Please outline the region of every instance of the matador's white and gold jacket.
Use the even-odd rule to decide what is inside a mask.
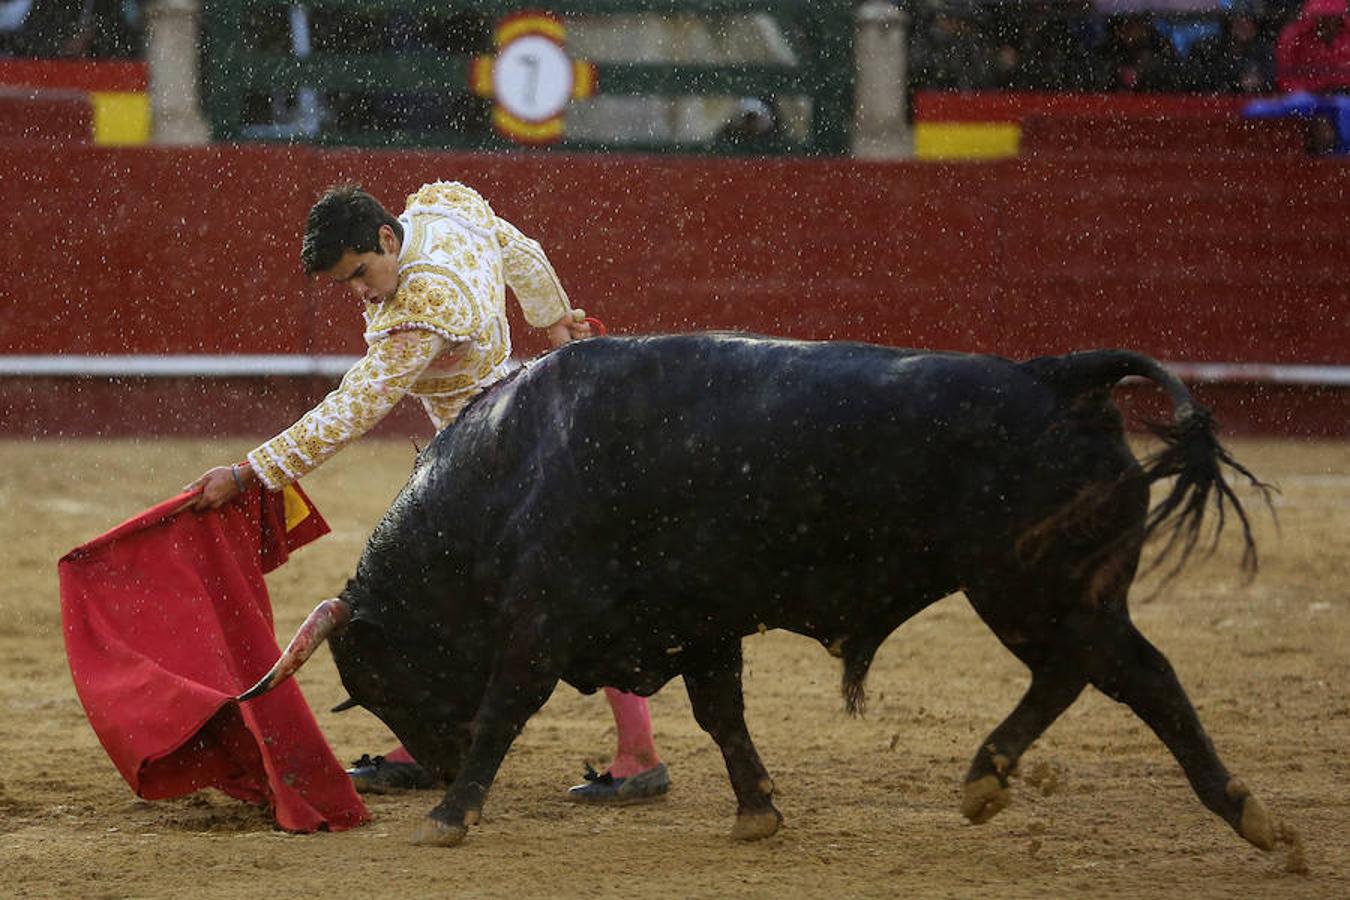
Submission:
[[[428,184],[409,197],[405,212],[399,218],[405,233],[399,256],[399,287],[389,301],[367,304],[365,311],[367,354],[346,373],[339,386],[291,427],[247,454],[250,465],[269,489],[277,490],[316,468],[352,440],[369,430],[409,392],[419,398],[438,431],[450,423],[471,397],[506,374],[511,348],[504,289],[510,285],[530,326],[548,327],[570,312],[570,303],[541,246],[494,213],[486,201],[472,189],[453,181]]]

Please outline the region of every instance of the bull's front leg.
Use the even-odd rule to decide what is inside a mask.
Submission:
[[[753,744],[744,719],[741,643],[738,638],[690,657],[683,676],[696,720],[721,749],[738,803],[737,818],[732,830],[732,838],[749,841],[765,838],[775,834],[784,819],[772,802],[774,785]]]
[[[415,829],[411,841],[414,845],[455,846],[462,842],[471,826],[477,824],[488,791],[510,746],[530,717],[542,707],[557,685],[557,676],[537,671],[531,664],[533,642],[507,638],[506,648],[498,658],[478,712],[470,726],[472,739],[462,765],[442,800]]]

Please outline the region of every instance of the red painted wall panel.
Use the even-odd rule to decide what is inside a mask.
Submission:
[[[13,142],[41,142],[79,144],[93,144],[94,114],[88,95],[76,91],[0,87],[0,153],[18,153],[26,145]]]
[[[297,222],[302,222],[312,194],[302,154],[264,148],[183,150],[148,148],[123,149],[30,147],[13,155],[0,151],[0,221],[16,239],[5,249],[9,272],[4,289],[14,300],[14,309],[0,323],[0,353],[52,354],[300,352],[308,345],[313,291],[299,274]]]
[[[0,219],[8,240],[0,354],[233,353],[360,353],[360,310],[341,287],[304,281],[296,262],[305,211],[324,186],[357,179],[392,208],[425,180],[460,179],[479,188],[502,214],[545,245],[574,301],[624,333],[738,327],[806,338],[849,338],[904,345],[996,352],[1016,358],[1109,344],[1188,361],[1349,364],[1350,229],[1345,228],[1350,167],[1297,158],[1209,160],[1172,157],[1030,158],[985,164],[874,163],[846,160],[751,160],[627,156],[487,155],[219,146],[207,148],[0,148]],[[534,354],[545,345],[517,321],[518,351]]]
[[[1096,116],[1030,115],[1022,120],[1021,145],[1023,152],[1095,154],[1107,153],[1194,153],[1201,149],[1206,156],[1273,155],[1301,156],[1305,154],[1307,123],[1294,119],[1243,119],[1235,112],[1201,116],[1120,117],[1116,114],[1103,112]]]
[[[145,61],[2,58],[0,62],[0,85],[18,87],[57,88],[79,91],[146,92],[148,88],[148,65]]]
[[[575,303],[597,313],[618,330],[658,331],[697,328],[746,328],[812,337],[863,337],[904,341],[888,324],[884,299],[903,279],[945,283],[959,277],[977,256],[988,269],[995,246],[978,238],[993,173],[976,167],[916,167],[903,178],[889,177],[888,168],[835,162],[765,161],[748,168],[744,161],[622,157],[456,157],[422,154],[331,153],[321,182],[355,178],[391,206],[424,179],[457,178],[480,188],[499,212],[545,245]],[[327,339],[340,340],[329,320],[320,329]]]

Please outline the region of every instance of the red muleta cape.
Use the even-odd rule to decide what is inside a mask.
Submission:
[[[268,671],[279,655],[264,574],[284,563],[290,552],[328,532],[328,526],[303,493],[295,486],[276,494],[256,488],[221,510],[205,513],[183,511],[192,493],[167,500],[68,553],[59,562],[63,631],[75,687],[94,730],[122,776],[140,798],[162,800],[212,786],[246,802],[269,805],[278,826],[292,832],[339,831],[364,823],[370,816],[326,742],[294,679],[248,704],[233,699]]]

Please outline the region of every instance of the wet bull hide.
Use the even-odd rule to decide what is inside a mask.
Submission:
[[[1216,441],[1209,416],[1178,380],[1145,355],[1107,349],[1017,363],[991,356],[907,351],[863,344],[791,342],[738,334],[593,339],[564,346],[481,396],[421,453],[408,483],[375,531],[342,597],[322,603],[255,694],[289,674],[326,635],[350,696],[385,721],[416,757],[449,785],[443,799],[414,833],[418,844],[453,845],[464,839],[513,740],[561,680],[586,693],[606,685],[645,695],[682,676],[698,722],[721,747],[738,804],[733,836],[751,840],[775,833],[782,819],[742,714],[741,637],[768,627],[809,635],[842,659],[846,706],[860,708],[868,666],[880,644],[910,616],[960,590],[992,631],[1032,672],[1030,688],[1009,716],[981,743],[966,775],[962,814],[982,823],[1007,804],[1008,776],[1028,746],[1090,685],[1130,707],[1172,751],[1202,802],[1257,847],[1272,848],[1277,827],[1262,805],[1222,764],[1166,658],[1133,627],[1126,602],[1145,539],[1159,535],[1168,567],[1179,567],[1195,547],[1207,509],[1239,519],[1248,568],[1256,561],[1245,512],[1222,475],[1225,467],[1258,484]],[[1151,380],[1167,392],[1174,410],[1157,454],[1141,464],[1128,449],[1109,389],[1130,375]],[[1151,511],[1149,486],[1171,478]]]

